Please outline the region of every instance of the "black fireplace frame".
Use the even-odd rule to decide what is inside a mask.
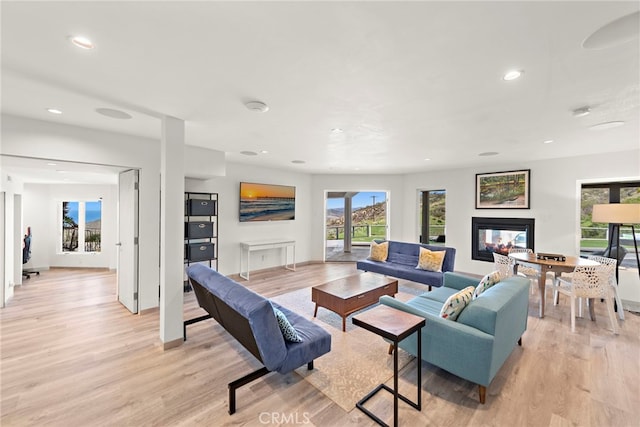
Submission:
[[[481,230],[489,229],[493,230],[526,232],[526,247],[535,251],[535,243],[534,239],[535,233],[535,218],[507,218],[485,217],[472,217],[472,259],[481,261],[494,262],[493,257],[493,251],[488,249],[484,250],[480,250],[480,243],[479,239]]]

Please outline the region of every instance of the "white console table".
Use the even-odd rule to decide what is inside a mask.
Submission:
[[[240,277],[249,280],[250,266],[250,260],[251,252],[262,250],[279,249],[284,247],[284,268],[295,272],[295,240],[273,239],[268,240],[262,240],[243,242],[240,243],[241,248],[240,261]],[[292,248],[292,263],[289,263],[289,248]],[[246,253],[246,273],[244,273],[243,267],[245,255]]]

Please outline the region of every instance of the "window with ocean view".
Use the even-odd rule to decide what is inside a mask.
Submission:
[[[102,201],[63,201],[61,204],[62,217],[61,252],[101,252],[101,237]]]

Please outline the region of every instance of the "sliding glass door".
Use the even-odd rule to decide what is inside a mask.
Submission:
[[[388,210],[387,206],[388,196],[386,192],[368,191],[331,191],[326,193],[325,226],[325,261],[354,261],[368,257],[370,242],[375,239],[388,239]]]

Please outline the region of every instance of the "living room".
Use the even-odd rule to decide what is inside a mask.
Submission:
[[[471,259],[472,217],[536,218],[536,250],[571,255],[580,254],[580,192],[583,184],[639,181],[640,177],[638,139],[637,34],[630,47],[616,50],[614,65],[603,63],[599,66],[612,72],[607,78],[615,88],[610,100],[601,82],[581,81],[579,89],[587,93],[593,83],[596,92],[573,97],[566,105],[556,99],[563,90],[551,89],[570,84],[575,75],[549,78],[546,85],[535,78],[541,67],[527,68],[521,81],[504,82],[499,75],[503,70],[486,70],[487,65],[478,66],[480,72],[498,75],[489,91],[501,91],[505,84],[535,81],[533,92],[553,94],[534,98],[532,103],[520,102],[521,89],[511,86],[494,98],[479,96],[466,105],[459,94],[468,91],[479,94],[465,82],[451,92],[452,103],[445,108],[425,105],[424,95],[399,106],[417,125],[410,147],[387,135],[385,150],[380,150],[381,128],[368,126],[387,122],[377,119],[377,103],[339,105],[338,111],[361,111],[360,126],[345,127],[342,137],[333,133],[337,112],[323,117],[320,124],[337,167],[311,150],[319,144],[312,134],[291,137],[279,127],[261,127],[272,117],[285,124],[290,114],[278,111],[298,102],[292,95],[275,101],[278,90],[259,92],[252,83],[239,90],[241,97],[218,88],[230,111],[250,118],[209,123],[202,116],[215,116],[219,111],[196,114],[197,104],[174,110],[181,90],[156,103],[150,114],[132,98],[114,99],[93,84],[70,89],[80,105],[107,105],[143,118],[145,133],[124,121],[99,122],[93,117],[83,121],[65,112],[59,120],[45,111],[53,100],[50,91],[62,91],[71,85],[58,77],[38,79],[36,70],[52,59],[42,55],[37,67],[23,63],[11,49],[3,66],[3,91],[1,165],[3,201],[2,218],[5,245],[1,249],[4,303],[12,304],[15,293],[30,291],[26,279],[19,288],[21,265],[19,255],[25,225],[34,230],[31,265],[42,272],[67,267],[116,268],[117,173],[127,169],[139,169],[139,310],[144,313],[139,319],[163,313],[147,331],[158,346],[181,339],[183,299],[181,283],[161,274],[168,265],[172,273],[182,274],[182,259],[169,265],[160,253],[161,243],[171,239],[182,250],[182,231],[168,235],[162,221],[170,218],[181,223],[183,191],[218,193],[219,199],[218,271],[233,276],[240,272],[240,243],[248,240],[282,238],[296,240],[296,259],[301,268],[311,268],[324,261],[326,192],[333,191],[383,191],[388,193],[388,239],[415,242],[419,235],[419,191],[446,190],[447,225],[446,245],[457,249],[456,271],[483,275],[493,270],[493,264]],[[56,246],[58,205],[62,200],[102,198],[105,216],[102,255],[60,255]],[[294,186],[296,190],[296,220],[240,224],[238,215],[240,181]],[[476,209],[476,174],[530,170],[529,209]],[[42,169],[57,161],[109,167],[109,184],[58,181],[36,182],[12,169],[15,158],[39,161]],[[167,158],[158,112],[186,119],[186,145],[178,170]],[[618,4],[613,8],[597,2],[578,29],[595,29],[612,19],[637,11],[637,3]],[[620,269],[620,293],[626,305],[635,309],[640,305],[640,282],[637,269]],[[276,252],[268,252],[252,261],[252,268],[261,273],[286,276]],[[442,127],[459,129],[463,145],[437,131],[439,109],[455,118]],[[246,94],[264,97],[271,110],[260,114],[245,109]],[[435,96],[435,92],[425,91],[426,80],[438,83],[438,73],[414,81],[415,91]],[[563,139],[546,133],[559,118],[546,116],[549,111],[562,117]],[[588,125],[624,119],[623,127],[590,131]],[[216,133],[226,128],[249,129],[241,138]],[[595,341],[609,341],[609,331],[598,321]],[[168,172],[181,172],[180,179],[167,184],[160,177]],[[578,117],[577,108],[592,102],[590,115]],[[284,389],[289,378],[268,382],[268,387]],[[218,93],[212,88],[197,105],[203,106]],[[341,137],[356,145],[354,152],[345,153]],[[267,140],[265,129],[271,129],[269,153],[261,152]],[[376,161],[356,155],[365,150],[377,155]],[[481,62],[477,53],[470,52],[467,64]],[[173,197],[172,212],[165,211],[168,193]],[[566,305],[557,309],[565,315],[561,328],[567,327]],[[259,424],[259,420],[244,413],[246,423]],[[284,148],[276,141],[289,137],[291,144]],[[368,75],[360,69],[349,83]],[[3,5],[3,27],[11,19]],[[38,11],[44,29],[51,22]],[[299,97],[308,92],[297,86],[293,92]],[[403,161],[390,157],[397,152],[405,152]],[[265,394],[264,386],[258,386],[250,393]],[[267,276],[270,286],[279,283],[275,276]],[[175,298],[159,299],[168,289]],[[301,159],[307,149],[306,164],[290,162]],[[373,34],[371,45],[385,42]],[[563,68],[563,56],[552,65]],[[520,108],[522,116],[512,117],[513,110]],[[376,79],[370,87],[386,87]],[[431,161],[418,148],[424,145]],[[25,113],[26,108],[38,109],[38,113]],[[553,21],[554,35],[561,25]],[[474,127],[488,119],[491,125]],[[260,75],[273,75],[269,68]],[[562,339],[579,339],[564,334]],[[627,74],[637,76],[630,83]],[[205,131],[192,139],[198,129]],[[203,346],[217,343],[199,341]],[[303,31],[295,24],[294,33]],[[298,406],[286,408],[288,414]],[[313,114],[325,114],[313,108]]]

